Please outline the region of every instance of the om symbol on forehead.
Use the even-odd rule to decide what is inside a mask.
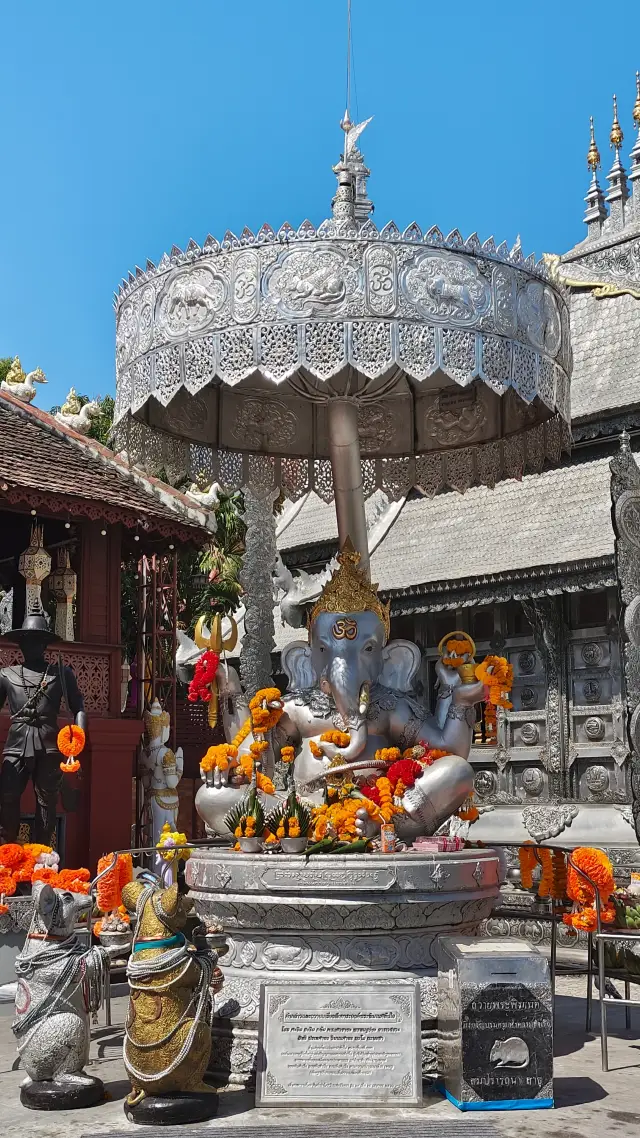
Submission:
[[[335,639],[339,640],[344,639],[353,640],[356,638],[358,630],[357,623],[354,619],[342,618],[337,620],[332,627],[332,634]]]

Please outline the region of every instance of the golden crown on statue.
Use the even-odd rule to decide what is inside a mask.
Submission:
[[[380,619],[385,629],[385,639],[388,640],[390,631],[390,603],[383,604],[377,595],[377,585],[370,582],[358,566],[360,555],[353,547],[351,542],[348,538],[338,556],[339,568],[325,586],[319,599],[311,612],[309,621],[310,627],[320,613],[351,613],[369,611],[374,612]]]

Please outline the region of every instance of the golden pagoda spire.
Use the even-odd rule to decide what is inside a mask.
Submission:
[[[601,164],[600,154],[595,140],[594,123],[593,116],[590,116],[590,144],[587,156],[587,163],[588,167],[594,174]]]
[[[618,119],[617,98],[615,94],[613,96],[613,121],[610,134],[610,146],[618,151],[623,143],[623,132]]]
[[[638,130],[640,130],[640,71],[636,71],[636,98],[632,114],[635,125]]]

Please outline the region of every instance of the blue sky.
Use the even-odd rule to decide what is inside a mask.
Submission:
[[[4,159],[0,190],[0,355],[19,354],[26,369],[40,365],[49,377],[48,388],[38,388],[37,404],[45,409],[61,400],[70,385],[92,395],[114,391],[112,291],[129,269],[190,240],[263,224],[320,222],[328,211],[342,137],[338,124],[345,106],[345,0],[115,0],[95,2],[26,0],[0,6],[1,79],[0,136]],[[592,0],[433,3],[429,0],[353,0],[356,108],[360,116],[376,115],[362,139],[379,225],[393,217],[402,228],[411,221],[512,242],[520,232],[525,252],[562,251],[582,238],[589,114],[594,114],[605,176],[612,160],[608,145],[612,93],[618,94],[626,157],[633,142],[631,115],[636,68],[640,67],[640,4],[623,0],[611,11]]]

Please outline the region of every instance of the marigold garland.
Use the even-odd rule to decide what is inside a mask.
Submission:
[[[488,688],[488,702],[495,707],[501,707],[505,709],[511,709],[513,705],[508,698],[513,684],[513,668],[504,657],[489,655],[476,667],[475,672],[476,678]]]
[[[533,874],[538,862],[535,851],[535,847],[532,844],[528,843],[519,848],[519,863],[521,882],[523,889],[531,889],[533,886]]]
[[[11,871],[21,865],[24,859],[24,848],[16,843],[7,843],[0,846],[0,866]]]
[[[191,856],[192,851],[187,844],[188,841],[186,833],[175,831],[171,831],[170,823],[165,821],[159,841],[156,844],[156,848],[163,859],[168,862],[184,860],[185,861]]]
[[[204,772],[209,772],[215,769],[226,770],[231,766],[235,765],[238,753],[237,747],[233,744],[224,743],[210,747],[200,762],[200,766]]]
[[[245,720],[245,722],[233,739],[231,745],[238,749],[246,739],[251,730],[251,719],[250,717]]]
[[[378,816],[378,809],[373,802],[365,798],[358,798],[346,797],[337,802],[330,805],[326,804],[312,809],[312,818],[313,840],[318,841],[325,837],[334,836],[343,841],[353,841],[359,839],[356,817],[358,810],[365,809],[370,816],[374,817]]]
[[[374,757],[377,762],[384,762],[392,764],[401,759],[401,752],[399,748],[395,747],[377,749],[374,756]]]
[[[323,733],[320,737],[320,741],[330,743],[341,749],[346,748],[350,742],[350,733],[337,730],[330,730]]]
[[[316,758],[322,758],[324,755],[324,753],[320,747],[312,738],[309,742],[309,748],[312,755]]]
[[[597,928],[597,916],[595,908],[591,905],[586,907],[563,915],[563,923],[578,930],[589,932],[594,932]],[[602,924],[613,924],[616,919],[615,906],[606,904],[600,911],[600,916]]]
[[[442,662],[446,667],[456,668],[461,666],[467,662],[472,652],[472,646],[469,640],[450,639],[446,644],[446,655],[442,657]]]
[[[13,875],[10,871],[4,868],[0,868],[0,896],[12,896],[16,891],[17,886]]]
[[[266,794],[274,795],[275,791],[275,786],[271,779],[257,770],[256,773],[256,786]],[[239,763],[245,777],[250,781],[252,777],[253,755],[244,755],[240,757]]]
[[[97,867],[97,874],[110,867],[108,872],[97,882],[96,891],[96,898],[98,907],[104,914],[119,908],[122,903],[122,890],[125,884],[133,879],[133,873],[131,855],[127,854],[119,854],[114,864],[112,864],[114,856],[112,852],[100,858]]]
[[[280,757],[282,762],[286,764],[290,764],[294,761],[295,753],[294,747],[289,745],[281,748],[280,753]]]
[[[60,729],[57,738],[57,745],[58,749],[67,759],[74,758],[82,752],[85,746],[86,738],[83,728],[75,724],[69,724]]]
[[[283,707],[281,703],[281,693],[278,688],[272,687],[259,690],[249,703],[251,722],[254,733],[259,732],[263,733],[277,725],[283,713]],[[277,707],[262,706],[265,704],[278,703]]]
[[[35,859],[36,859],[42,854],[50,854],[53,852],[52,847],[46,845],[35,843],[25,843],[22,847],[23,850]]]
[[[456,816],[462,821],[472,823],[478,819],[479,815],[479,811],[473,802],[473,795],[470,795],[465,801],[459,809]]]
[[[602,904],[606,903],[614,891],[615,886],[611,861],[603,851],[588,847],[579,847],[572,852],[571,861],[595,882]],[[594,901],[594,890],[570,864],[567,874],[567,894],[570,899],[582,905],[591,905]]]

